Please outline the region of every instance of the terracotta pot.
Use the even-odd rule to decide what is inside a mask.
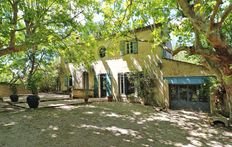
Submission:
[[[112,102],[113,100],[113,96],[108,96],[108,102]]]

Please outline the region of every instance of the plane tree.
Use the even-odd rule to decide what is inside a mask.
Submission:
[[[79,0],[81,1],[72,0],[0,0],[0,57],[5,62],[11,59],[15,61],[17,73],[21,73],[27,71],[25,74],[29,88],[36,89],[35,84],[37,78],[36,74],[37,70],[42,63],[48,61],[44,57],[44,55],[50,55],[51,59],[55,54],[59,54],[56,56],[65,56],[64,58],[70,62],[74,61],[79,62],[89,59],[83,56],[81,46],[77,44],[76,38],[80,35],[82,40],[88,40],[88,45],[91,46],[91,41],[93,42],[90,31],[94,29],[93,20],[94,12],[98,10],[97,6],[98,3],[93,0]],[[25,66],[21,66],[22,57],[25,64]],[[10,54],[14,54],[15,58],[11,58]],[[15,54],[18,52],[22,52],[24,53]],[[26,71],[24,67],[28,67]],[[5,66],[6,69],[9,66]]]

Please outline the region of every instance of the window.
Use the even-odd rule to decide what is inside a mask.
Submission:
[[[101,58],[105,57],[106,49],[105,47],[101,47],[99,51],[99,55]]]
[[[119,73],[118,76],[119,94],[124,94],[128,95],[134,93],[135,89],[134,91],[134,86],[132,82],[130,82],[128,75],[128,73]]]
[[[69,84],[68,84],[70,87],[73,86],[72,76],[69,76]]]
[[[172,59],[173,58],[171,53],[168,51],[164,49],[163,50],[163,58],[170,59]]]
[[[173,100],[177,100],[178,98],[178,90],[177,85],[169,85],[170,90],[169,88],[170,99],[171,98]]]
[[[202,85],[174,85],[170,84],[169,86],[169,90],[170,98],[173,100],[182,100],[194,102],[208,102],[209,98],[209,93],[207,88],[203,88]]]
[[[83,82],[83,89],[89,89],[89,76],[88,72],[84,71],[83,74],[83,80],[82,78]]]
[[[138,52],[138,42],[135,40],[131,40],[133,41],[121,41],[120,44],[120,53],[121,55],[130,54],[137,54]]]
[[[186,85],[179,85],[179,95],[181,100],[187,100],[188,98],[188,86]]]
[[[134,49],[133,51],[133,42],[129,42],[129,41],[125,43],[126,51],[127,54],[133,53]]]

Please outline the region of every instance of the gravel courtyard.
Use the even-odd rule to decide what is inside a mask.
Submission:
[[[52,105],[52,101],[48,104],[53,106],[51,107],[42,107],[35,110],[14,106],[10,106],[6,104],[0,104],[0,110],[6,109],[10,111],[0,111],[0,147],[31,146],[68,146],[93,147],[97,146],[106,147],[126,147],[131,146],[135,147],[164,146],[213,146],[211,147],[219,146],[232,147],[232,132],[231,128],[225,128],[213,127],[208,124],[207,114],[203,113],[180,110],[176,111],[161,112],[157,112],[151,107],[138,104],[133,104],[113,102],[91,102],[87,104],[80,102],[76,103],[67,103],[65,99],[61,99],[60,101],[55,101],[54,105]]]

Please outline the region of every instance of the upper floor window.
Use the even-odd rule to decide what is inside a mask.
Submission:
[[[164,49],[163,50],[163,58],[170,59],[174,58],[173,57],[172,54],[168,51]]]
[[[174,58],[173,57],[172,53],[170,52],[172,51],[169,51],[172,50],[172,45],[170,41],[167,42],[163,45],[166,46],[166,47],[171,50],[169,50],[165,49],[163,49],[163,58],[170,59]]]
[[[137,54],[138,52],[138,42],[136,40],[133,40],[129,41],[121,41],[120,44],[120,53],[121,55],[130,54]]]
[[[106,52],[106,48],[105,47],[101,47],[99,51],[99,55],[101,58],[105,57]]]

